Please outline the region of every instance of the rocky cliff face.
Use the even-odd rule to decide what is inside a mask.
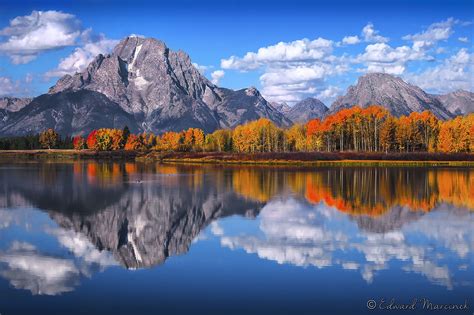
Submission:
[[[30,98],[26,98],[6,97],[0,97],[0,109],[3,109],[11,112],[15,112],[20,110],[30,103],[32,99]]]
[[[11,114],[20,110],[30,103],[32,99],[30,98],[3,97],[0,97],[0,130],[10,119]]]
[[[47,128],[53,128],[63,135],[82,134],[92,130],[105,127],[112,128],[122,128],[126,125],[134,132],[140,131],[140,127],[132,115],[126,112],[117,104],[112,101],[102,94],[94,91],[76,90],[78,91],[60,92],[53,94],[45,94],[34,99],[25,107],[19,111],[15,112],[9,112],[4,118],[3,123],[0,127],[0,135],[16,135],[35,134],[40,132]]]
[[[349,87],[346,95],[337,98],[330,108],[331,113],[336,112],[341,109],[357,105],[364,107],[371,105],[380,105],[385,107],[395,116],[407,115],[414,111],[421,112],[425,110],[429,110],[435,114],[438,118],[445,119],[451,118],[452,114],[448,111],[438,99],[428,94],[418,87],[409,84],[397,77],[388,74],[380,73],[371,73],[360,77],[356,85]]]
[[[286,115],[291,109],[291,107],[284,102],[280,103],[276,102],[271,102],[270,104],[278,111],[283,114]]]
[[[325,117],[324,116],[329,109],[319,100],[315,98],[307,98],[297,103],[287,112],[286,116],[295,123],[305,123],[312,119]]]
[[[443,95],[434,95],[452,114],[457,115],[463,115],[468,114],[474,112],[474,93],[467,91],[463,90],[459,90],[454,92]]]
[[[158,133],[169,130],[179,131],[191,127],[198,127],[209,133],[218,128],[234,127],[239,124],[262,117],[269,118],[278,125],[286,126],[292,123],[269,104],[254,87],[237,91],[217,87],[208,80],[192,65],[190,57],[183,51],[172,51],[163,42],[151,38],[127,37],[116,46],[112,54],[106,56],[100,55],[81,73],[63,76],[49,91],[50,95],[83,91],[91,91],[102,94],[128,114],[133,116],[140,130]]]

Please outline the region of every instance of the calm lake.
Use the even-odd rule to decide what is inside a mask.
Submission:
[[[281,167],[203,166],[71,161],[62,163],[55,162],[0,164],[0,309],[1,315],[20,314],[363,314],[390,314],[411,312],[380,309],[381,300],[395,299],[395,304],[411,304],[414,298],[427,299],[436,304],[470,304],[468,311],[428,311],[417,301],[415,314],[473,314],[474,308],[474,168],[368,167],[298,168]],[[370,299],[377,303],[375,310],[368,310],[367,303]]]

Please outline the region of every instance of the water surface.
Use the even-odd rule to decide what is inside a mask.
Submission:
[[[427,298],[436,303],[473,303],[474,281],[474,169],[464,168],[331,167],[319,168],[190,166],[126,163],[85,162],[0,164],[0,314],[375,314],[398,313],[394,311],[367,310],[367,301],[395,298],[398,303],[409,303],[415,298]],[[423,313],[419,306],[416,313]]]

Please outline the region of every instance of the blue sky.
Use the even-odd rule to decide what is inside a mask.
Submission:
[[[473,90],[473,54],[472,47],[474,6],[471,1],[458,0],[444,1],[413,0],[409,1],[273,1],[101,1],[1,1],[0,6],[0,95],[38,95],[47,91],[61,75],[81,70],[95,54],[109,52],[118,40],[130,34],[136,34],[163,40],[171,49],[181,49],[187,52],[205,75],[221,86],[237,89],[256,85],[269,100],[292,103],[306,97],[318,97],[328,105],[361,75],[367,72],[386,72],[396,75],[433,93],[445,93],[459,88]]]

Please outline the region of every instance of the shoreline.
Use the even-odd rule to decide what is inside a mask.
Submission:
[[[269,153],[235,153],[213,152],[149,152],[127,151],[123,150],[117,151],[104,151],[61,149],[46,150],[0,150],[0,161],[23,160],[118,160],[145,162],[176,163],[184,164],[249,165],[258,165],[313,166],[455,166],[474,167],[474,153],[460,153],[454,154],[417,152],[409,153],[388,153],[372,152],[368,153],[354,152],[291,152]]]

